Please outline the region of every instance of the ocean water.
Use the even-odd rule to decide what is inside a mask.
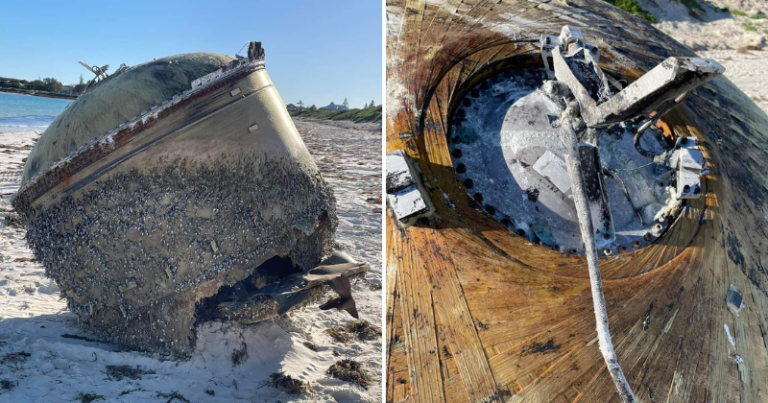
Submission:
[[[0,131],[7,132],[12,131],[43,130],[73,101],[71,100],[48,98],[16,94],[4,93],[0,93]]]

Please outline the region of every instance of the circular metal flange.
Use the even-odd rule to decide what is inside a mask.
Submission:
[[[564,97],[551,94],[558,92],[552,82],[546,80],[545,69],[530,68],[506,71],[481,82],[462,99],[454,113],[449,134],[449,143],[454,167],[471,197],[499,222],[531,241],[568,254],[585,254],[565,163],[565,146],[560,133],[560,116],[565,108]],[[590,142],[597,145],[604,172],[606,191],[614,223],[614,234],[596,232],[596,240],[604,242],[599,251],[607,256],[628,253],[642,248],[661,236],[680,211],[681,201],[674,197],[675,170],[656,164],[635,150],[631,131],[623,126],[617,125],[600,131]],[[670,149],[658,129],[647,129],[640,141],[645,149],[660,154]]]

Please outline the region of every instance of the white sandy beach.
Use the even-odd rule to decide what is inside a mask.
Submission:
[[[316,305],[305,307],[277,319],[246,327],[230,323],[208,323],[198,330],[196,355],[189,360],[169,360],[156,355],[131,351],[120,351],[113,345],[98,342],[77,325],[75,316],[68,312],[55,283],[44,276],[43,266],[35,261],[24,240],[25,229],[7,218],[13,214],[10,199],[19,184],[23,161],[39,134],[22,128],[0,127],[0,307],[0,402],[243,402],[302,401],[325,402],[381,402],[381,338],[363,341],[350,338],[348,343],[337,342],[326,330],[353,320],[344,312],[318,310]],[[382,273],[381,250],[381,125],[300,121],[296,124],[325,178],[335,190],[339,222],[336,238],[337,247],[370,264],[372,271],[352,285],[361,318],[381,327],[381,287]],[[340,359],[355,359],[374,379],[367,389],[328,376],[325,371]],[[266,385],[269,375],[280,371],[308,382],[316,394],[291,395]],[[109,377],[106,370],[109,365],[127,365],[148,372],[135,379]],[[238,365],[233,365],[233,353],[244,348],[248,358]]]

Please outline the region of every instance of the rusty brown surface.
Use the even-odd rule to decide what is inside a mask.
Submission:
[[[563,255],[524,240],[487,215],[471,200],[455,172],[447,142],[449,122],[458,101],[483,78],[514,66],[536,65],[538,49],[533,42],[543,33],[557,34],[566,23],[581,28],[587,40],[601,50],[601,68],[619,77],[633,80],[669,56],[694,56],[693,52],[641,21],[603,2],[593,0],[421,1],[388,1],[386,152],[402,149],[420,168],[436,213],[432,220],[404,229],[391,216],[387,216],[387,259],[392,297],[388,301],[388,328],[387,401],[607,402],[619,400],[598,351],[587,270],[583,258]],[[639,401],[698,402],[768,402],[768,328],[768,126],[768,117],[724,77],[693,90],[682,106],[664,120],[664,133],[699,137],[711,170],[702,180],[705,196],[690,203],[671,230],[649,247],[626,255],[601,259],[610,326],[620,362]],[[729,312],[724,300],[730,284],[745,290],[745,308],[738,317]],[[473,380],[487,368],[467,359],[483,353],[495,385],[489,390]],[[443,278],[458,278],[456,295],[445,294]],[[474,351],[453,351],[458,340],[479,340],[481,352],[469,342],[458,347]],[[457,298],[467,304],[450,303],[456,318],[448,320],[445,302]],[[737,350],[732,347],[723,326],[727,324]],[[463,325],[467,314],[475,326],[469,330]],[[431,370],[437,361],[442,369],[436,378]]]

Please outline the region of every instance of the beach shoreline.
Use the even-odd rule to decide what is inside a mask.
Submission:
[[[21,92],[9,91],[9,89],[0,89],[0,93],[19,95],[31,96],[45,98],[59,99],[70,100],[75,101],[79,96],[72,96],[61,94],[43,94],[35,93]]]

